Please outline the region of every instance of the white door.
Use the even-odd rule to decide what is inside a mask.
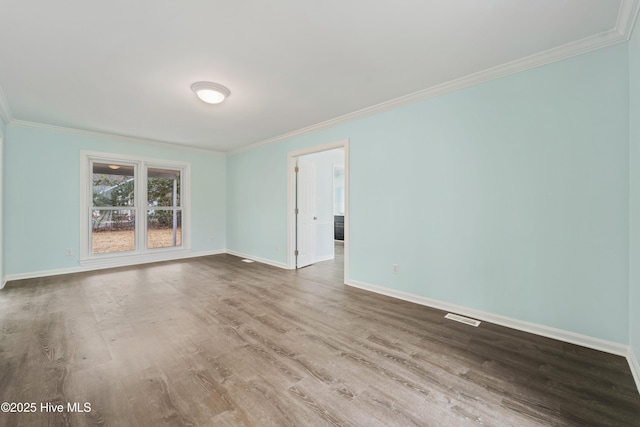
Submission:
[[[296,248],[297,252],[296,263],[297,268],[305,267],[315,262],[316,230],[316,172],[315,163],[300,157],[297,161],[296,186]]]

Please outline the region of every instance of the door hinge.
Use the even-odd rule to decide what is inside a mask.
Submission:
[[[298,256],[299,255],[299,251],[297,250],[295,250],[294,253],[295,256]]]
[[[295,213],[296,215],[299,214],[299,209],[297,208],[295,208]]]
[[[299,168],[297,165],[294,169],[294,172],[297,173],[299,172]]]

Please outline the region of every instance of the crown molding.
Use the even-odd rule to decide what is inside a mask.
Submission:
[[[186,145],[151,140],[115,134],[58,126],[34,122],[13,119],[8,123],[10,125],[18,127],[36,129],[68,134],[76,135],[122,142],[132,143],[151,146],[161,148],[201,153],[211,154],[221,156],[227,156],[222,152]]]
[[[4,91],[0,85],[0,120],[4,122],[5,125],[12,121],[13,117],[8,103],[5,96]]]
[[[619,11],[616,25],[616,29],[620,35],[625,41],[629,40],[633,31],[640,9],[640,0],[622,0]]]
[[[233,150],[229,151],[229,155],[237,154],[282,141],[298,136],[334,126],[342,123],[393,109],[411,103],[431,98],[510,75],[593,51],[599,49],[628,41],[631,35],[640,7],[640,0],[622,0],[620,6],[615,27],[611,30],[544,51],[450,81],[416,92],[371,106],[322,122]]]

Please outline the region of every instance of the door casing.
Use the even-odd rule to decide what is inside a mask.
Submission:
[[[296,266],[295,250],[296,246],[296,230],[295,207],[296,187],[295,170],[297,158],[306,155],[340,148],[344,148],[345,178],[345,201],[344,224],[344,278],[345,284],[349,276],[348,274],[349,268],[349,203],[349,140],[346,139],[338,141],[310,147],[303,149],[289,152],[287,165],[288,169],[287,227],[287,267],[294,270]]]

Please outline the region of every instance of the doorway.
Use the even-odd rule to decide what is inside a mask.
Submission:
[[[348,189],[349,161],[348,139],[292,152],[288,154],[289,178],[288,203],[288,268],[294,269],[335,258],[334,247],[342,245],[336,252],[344,254],[344,279],[348,278],[348,217],[349,195]],[[340,172],[340,189],[336,191],[336,169]],[[336,225],[340,228],[339,233],[341,240],[337,240]]]

